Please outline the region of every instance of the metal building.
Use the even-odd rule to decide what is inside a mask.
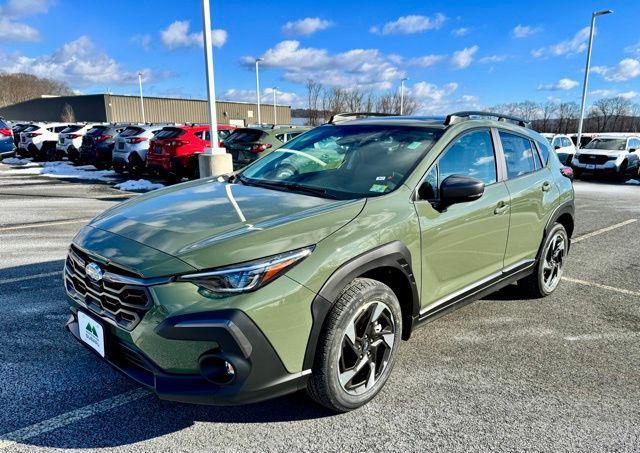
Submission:
[[[136,96],[105,94],[93,94],[91,95],[63,96],[50,96],[38,98],[0,108],[0,116],[9,120],[24,121],[59,121],[64,118],[66,112],[72,111],[76,122],[142,122],[140,98]],[[207,122],[207,100],[152,97],[144,97],[145,118],[147,122],[174,122],[178,123]],[[218,121],[222,124],[244,125],[257,123],[257,105],[253,103],[218,101],[217,106]],[[277,124],[289,124],[291,120],[291,106],[277,105]],[[261,116],[263,123],[273,124],[274,120],[274,104],[261,104]]]

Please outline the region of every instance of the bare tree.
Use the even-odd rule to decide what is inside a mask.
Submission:
[[[320,121],[319,119],[320,115],[318,111],[319,106],[318,103],[320,93],[322,90],[322,86],[321,84],[310,79],[308,79],[306,83],[307,94],[308,124],[312,126],[315,126],[319,125]]]
[[[33,75],[21,73],[11,74],[0,73],[0,108],[9,105],[40,97],[44,95],[71,95],[73,93],[67,84],[50,79],[37,77]]]
[[[62,112],[60,116],[60,121],[63,122],[72,123],[76,121],[76,118],[75,113],[72,107],[67,103],[65,103]]]

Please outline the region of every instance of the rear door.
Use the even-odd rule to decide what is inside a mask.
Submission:
[[[420,222],[422,241],[423,274],[422,283],[423,314],[445,307],[454,296],[501,275],[509,227],[509,193],[502,179],[502,166],[499,162],[493,141],[494,137],[489,129],[482,128],[466,132],[454,139],[427,173],[424,179],[432,185],[432,195],[423,200],[416,201],[415,206]],[[436,209],[440,185],[444,179],[453,174],[468,176],[482,180],[486,184],[483,196],[475,201],[453,205],[443,210]]]
[[[546,222],[558,198],[559,192],[553,181],[550,169],[542,163],[535,145],[528,137],[510,131],[500,130],[498,133],[500,146],[505,157],[507,181],[506,186],[510,195],[511,214],[508,238],[504,264],[506,268],[527,264],[535,258],[541,243]]]

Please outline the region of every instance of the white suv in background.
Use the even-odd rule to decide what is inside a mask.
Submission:
[[[570,137],[566,135],[562,134],[542,133],[544,134],[540,134],[545,137],[549,142],[555,150],[562,164],[566,165],[570,165],[573,157],[576,151],[576,147]]]
[[[56,145],[57,154],[56,158],[69,157],[73,157],[72,154],[78,154],[80,146],[82,142],[82,138],[86,133],[90,129],[95,125],[91,123],[89,124],[74,124],[70,125],[59,133],[58,137],[58,141]]]
[[[150,141],[156,133],[169,124],[140,124],[138,125],[130,125],[117,135],[112,155],[113,169],[119,173],[127,170],[133,175],[140,175],[145,167],[145,161]]]
[[[590,173],[615,176],[619,179],[625,180],[631,177],[638,177],[640,170],[640,135],[630,134],[600,134],[584,147],[577,151],[571,162],[575,177],[583,173]]]
[[[34,160],[46,160],[53,157],[56,150],[56,145],[58,141],[58,134],[69,126],[69,123],[34,123],[20,133],[19,153],[34,158]]]

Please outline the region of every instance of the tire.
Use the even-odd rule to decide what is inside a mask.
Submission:
[[[543,243],[538,261],[532,274],[518,281],[518,285],[523,291],[527,295],[533,298],[540,298],[548,296],[556,290],[562,276],[566,257],[568,252],[569,242],[568,235],[563,225],[555,223]],[[553,242],[561,239],[562,244],[555,243]],[[556,276],[552,277],[555,271]]]
[[[314,401],[336,412],[345,412],[359,408],[374,398],[384,385],[393,368],[401,339],[402,325],[402,317],[400,305],[394,292],[386,285],[378,281],[364,278],[358,278],[351,282],[343,291],[327,316],[323,329],[318,342],[312,376],[308,381],[307,392]]]

